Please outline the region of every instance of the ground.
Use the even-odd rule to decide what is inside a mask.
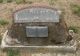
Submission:
[[[72,13],[71,6],[70,6],[71,4],[77,4],[77,5],[80,5],[80,0],[55,0],[53,5],[50,5],[56,8],[60,9],[64,11],[64,19],[65,19],[66,24],[67,24],[68,28],[69,26],[74,26],[78,28],[78,33],[77,33],[77,37],[76,38],[77,40],[80,40],[79,36],[80,37],[80,17]],[[1,34],[0,35],[2,35],[2,33],[4,33],[8,26],[11,25],[11,16],[13,11],[15,10],[16,8],[20,8],[20,7],[26,7],[27,5],[30,5],[30,4],[17,4],[15,2],[12,2],[12,3],[2,3],[2,4],[0,4],[0,18],[2,18],[9,21],[10,22],[10,24],[6,26],[0,26],[0,32]],[[42,1],[42,0],[40,1],[39,0],[34,0],[34,3],[40,3],[40,4],[50,4],[48,3],[48,0],[44,0]],[[24,52],[23,50],[21,51],[21,56],[31,56],[31,54],[30,53],[27,53],[27,51]],[[79,56],[80,54],[79,54],[80,50],[77,51],[77,53],[74,53],[74,54],[70,54],[69,55],[67,54],[67,55],[65,55],[66,53],[63,56],[65,55],[65,56]],[[2,51],[0,51],[0,56],[6,56],[6,52],[2,52]],[[54,56],[61,56],[61,55],[56,55],[55,53]],[[48,56],[50,56],[50,54]],[[39,55],[36,55],[39,56]],[[53,56],[53,54],[52,55]],[[32,0],[33,1],[33,0]],[[35,1],[36,1],[36,2]],[[59,53],[60,54],[60,53]],[[47,55],[47,54],[46,55]],[[33,55],[34,56],[34,55]],[[44,55],[43,56],[44,56]]]

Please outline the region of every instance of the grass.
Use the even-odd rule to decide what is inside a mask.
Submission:
[[[71,4],[71,6],[73,13],[80,17],[80,6],[78,5]]]
[[[74,26],[71,26],[70,25],[69,30],[73,30],[75,32],[73,33],[78,33],[78,28]]]
[[[43,0],[37,0],[37,2],[43,2]]]
[[[56,0],[48,0],[49,4],[52,5],[53,5]]]
[[[30,4],[34,3],[31,1],[26,1],[25,3]]]
[[[2,1],[4,0],[0,0],[0,3],[4,2]]]
[[[27,0],[15,0],[16,3],[19,4],[23,3],[32,4],[33,2],[29,0],[25,1]],[[12,0],[5,0],[5,1],[9,3],[14,1]],[[1,3],[4,1],[2,0],[0,0],[0,4]],[[40,1],[41,1],[42,0],[40,0]]]
[[[24,0],[15,0],[16,3],[19,4],[24,2]]]
[[[4,25],[2,26],[9,24],[9,22],[5,20],[1,19],[0,20],[0,25]]]
[[[7,56],[21,56],[19,54],[19,50],[18,49],[14,50],[10,48],[7,50]]]
[[[15,0],[17,4],[25,3],[30,4],[32,4],[34,2],[27,0],[28,1],[22,0]]]
[[[12,0],[7,0],[8,3],[12,2]]]

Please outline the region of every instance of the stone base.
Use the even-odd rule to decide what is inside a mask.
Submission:
[[[13,39],[9,38],[9,36],[7,34],[8,33],[8,30],[4,33],[3,38],[1,43],[1,46],[2,48],[27,48],[27,49],[34,49],[35,51],[36,49],[39,50],[39,49],[47,49],[51,51],[52,50],[52,51],[60,51],[60,52],[62,51],[65,52],[66,51],[66,52],[75,52],[77,47],[77,44],[76,41],[73,41],[73,44],[70,45],[70,44],[69,45],[59,45],[59,46],[58,45],[48,45],[48,46],[27,46],[27,45],[21,45],[19,44],[20,42],[17,39],[14,39],[15,42],[13,42],[11,43],[11,41]],[[6,38],[9,38],[9,39],[6,39]],[[17,44],[14,44],[14,43],[17,43]],[[5,39],[7,40],[5,41]],[[7,43],[6,41],[8,41]],[[8,43],[9,42],[9,43]]]

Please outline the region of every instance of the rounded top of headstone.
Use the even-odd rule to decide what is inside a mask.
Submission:
[[[45,6],[39,5],[35,4],[37,5],[28,6],[24,8],[22,8],[18,10],[15,11],[13,15],[14,19],[15,24],[16,23],[20,23],[31,22],[59,22],[59,18],[61,13],[61,11],[60,11],[55,8],[49,6],[43,5]]]

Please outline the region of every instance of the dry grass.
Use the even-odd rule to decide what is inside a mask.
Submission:
[[[13,11],[17,8],[25,7],[30,4],[32,4],[33,1],[33,3],[37,2],[40,3],[38,2],[45,4],[50,4],[50,5],[59,9],[63,11],[64,11],[64,16],[65,22],[66,22],[68,27],[72,26],[76,26],[71,28],[75,29],[76,28],[74,27],[79,27],[77,28],[79,32],[78,33],[79,36],[78,37],[80,37],[80,17],[73,13],[71,6],[71,4],[73,4],[80,5],[80,1],[78,0],[61,0],[53,1],[49,0],[51,1],[47,0],[41,0],[43,1],[39,0],[26,0],[27,3],[23,4],[24,3],[20,2],[20,0],[16,2],[21,4],[17,4],[13,2],[11,3],[0,4],[0,17],[6,19],[11,22],[11,16]],[[0,27],[0,33],[4,31],[4,26],[3,28],[1,28],[3,27]],[[80,12],[80,8],[79,11],[76,13],[79,13]],[[80,56],[78,52],[78,55],[76,56]],[[22,54],[20,54],[23,56],[26,56]],[[2,55],[5,56],[7,55]],[[0,0],[0,1],[1,1],[2,0]],[[30,2],[27,2],[28,1]],[[77,30],[75,30],[75,31],[76,31]],[[23,51],[23,53],[24,53],[24,52]],[[27,54],[26,53],[26,55],[27,55]],[[79,39],[80,39],[80,38],[79,38]]]

